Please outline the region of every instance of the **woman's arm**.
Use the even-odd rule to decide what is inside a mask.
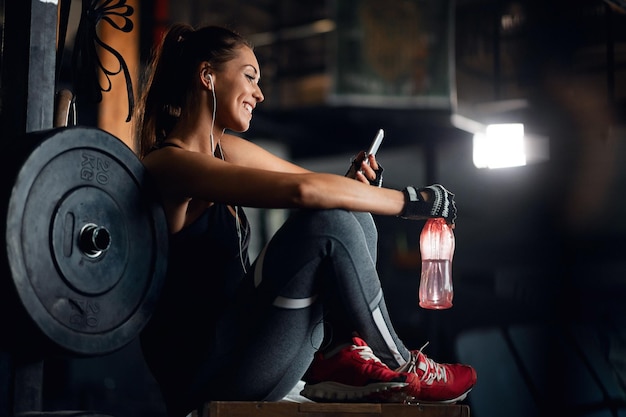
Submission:
[[[261,147],[245,139],[232,135],[224,135],[221,141],[223,150],[226,155],[226,160],[235,164],[260,169],[290,173],[310,173],[311,171],[283,159],[275,155]],[[355,163],[351,168],[351,172],[347,176],[367,184],[377,176],[376,172],[378,165],[374,156],[370,156],[367,163],[363,163],[365,153],[361,152],[355,160],[362,162],[357,166]]]
[[[224,152],[226,160],[237,165],[266,170],[283,172],[288,173],[307,173],[311,171],[297,165],[279,157],[259,146],[245,139],[232,135],[225,134],[221,139],[221,146]]]
[[[181,201],[189,198],[252,207],[281,208],[340,208],[356,211],[365,211],[383,215],[399,215],[404,207],[405,197],[401,191],[375,187],[338,175],[311,172],[281,159],[253,144],[245,144],[229,141],[222,144],[227,162],[202,153],[169,147],[150,153],[143,162],[159,184],[165,198],[171,201]],[[247,155],[244,150],[250,151]]]

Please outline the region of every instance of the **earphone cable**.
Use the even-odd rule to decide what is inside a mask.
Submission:
[[[238,211],[239,211],[238,206],[234,204],[235,218],[235,222],[238,240],[239,254],[240,260],[244,273],[247,273],[247,269],[245,263],[243,255],[243,239]],[[216,97],[215,90],[212,78],[209,78],[210,82],[211,82],[213,103],[212,116],[210,132],[211,148],[214,157],[215,155],[215,149],[213,132],[215,120],[216,112]],[[218,146],[221,159],[225,161],[224,152],[219,141],[217,146]]]
[[[214,137],[213,133],[215,121],[216,113],[216,95],[213,81],[211,76],[209,74],[209,80],[211,84],[212,100],[213,101],[212,116],[210,132],[210,140],[211,150],[214,157],[215,154],[215,150]],[[222,158],[223,160],[223,155],[220,148],[220,154],[222,154]]]

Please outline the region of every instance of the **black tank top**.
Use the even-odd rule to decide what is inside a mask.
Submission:
[[[215,305],[219,305],[232,299],[236,287],[244,274],[243,264],[249,269],[248,249],[250,238],[250,227],[244,212],[240,207],[237,212],[242,234],[241,243],[238,237],[236,219],[227,205],[221,204],[214,204],[205,210],[201,216],[192,223],[170,237],[169,247],[170,251],[168,266],[168,282],[177,287],[185,288],[185,291],[204,292],[202,298],[206,304],[208,292]],[[190,295],[181,294],[182,298]]]
[[[243,263],[249,269],[248,249],[250,238],[250,226],[243,209],[239,208],[237,212],[242,234],[240,251],[240,241],[237,234],[236,218],[226,204],[214,204],[205,210],[199,218],[178,232],[170,235],[167,277],[160,299],[151,319],[141,335],[142,345],[146,359],[151,367],[157,374],[174,372],[170,365],[181,371],[205,354],[215,337],[214,326],[217,319],[233,301],[238,286],[244,275]],[[176,355],[178,364],[171,364],[167,358]]]
[[[250,238],[250,225],[242,208],[237,209],[238,220],[226,204],[214,204],[205,210],[199,218],[176,233],[171,235],[169,242],[170,251],[168,263],[168,275],[166,285],[170,284],[170,291],[178,292],[179,287],[183,292],[180,298],[189,297],[186,291],[191,291],[195,288],[202,292],[208,291],[215,300],[216,306],[230,300],[234,290],[244,274],[243,265],[248,269],[249,265],[248,250]],[[177,145],[165,142],[158,147],[172,146],[181,148]],[[237,234],[237,219],[240,224],[241,241]],[[206,303],[206,295],[203,295],[204,303]]]

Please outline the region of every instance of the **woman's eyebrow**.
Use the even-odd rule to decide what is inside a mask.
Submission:
[[[252,68],[252,69],[256,75],[257,73],[258,75],[258,71],[257,69],[254,65],[250,64],[246,64],[245,63],[244,68],[247,67]]]

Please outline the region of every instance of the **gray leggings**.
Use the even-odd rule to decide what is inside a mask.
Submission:
[[[293,214],[272,238],[253,264],[245,278],[237,301],[218,326],[218,344],[203,368],[195,385],[200,390],[195,393],[206,401],[207,391],[210,399],[231,400],[257,400],[274,401],[283,398],[302,377],[322,343],[350,342],[353,331],[363,338],[381,360],[393,368],[405,363],[411,354],[398,337],[391,324],[376,269],[377,231],[370,213],[357,213],[340,210],[302,210]]]

